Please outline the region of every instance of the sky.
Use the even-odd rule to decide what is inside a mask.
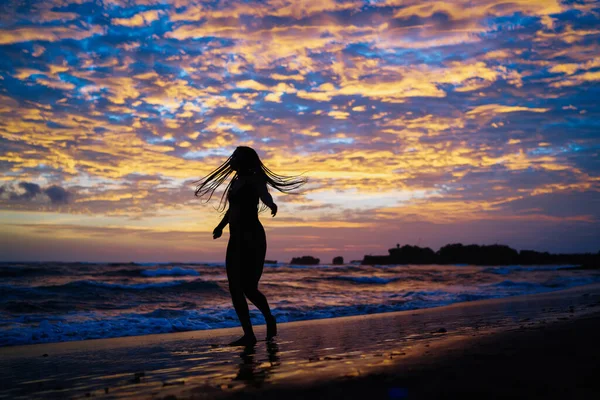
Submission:
[[[348,262],[368,254],[384,254],[398,243],[438,248],[448,243],[506,244],[515,248],[555,252],[599,252],[600,244],[600,1],[521,0],[435,1],[413,0],[297,0],[188,2],[183,0],[105,1],[67,0],[21,1],[4,0],[0,10],[0,260],[116,261],[223,261],[228,235],[213,241],[211,231],[219,223],[218,199],[205,203],[194,197],[195,182],[222,163],[239,144],[254,147],[267,167],[280,174],[303,174],[310,181],[296,196],[271,191],[280,210],[274,219],[266,212],[260,215],[268,237],[267,258],[288,262],[294,256],[313,255],[326,262],[341,254]]]

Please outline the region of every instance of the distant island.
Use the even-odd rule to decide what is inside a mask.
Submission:
[[[320,259],[310,256],[303,256],[301,257],[294,257],[290,262],[290,264],[313,265],[317,265],[320,263]]]
[[[333,258],[332,263],[334,265],[340,265],[344,264],[344,260],[342,256],[337,256]]]
[[[600,264],[600,253],[566,254],[554,254],[529,250],[518,251],[506,245],[478,245],[474,244],[468,245],[458,243],[445,245],[435,253],[432,248],[406,245],[402,246],[398,245],[388,250],[389,255],[365,255],[361,263],[365,265],[414,264],[460,264],[483,265],[531,265],[566,264],[595,265]]]

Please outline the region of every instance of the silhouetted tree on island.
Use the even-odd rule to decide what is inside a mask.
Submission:
[[[435,252],[431,249],[427,247],[423,248],[416,246],[405,245],[401,247],[398,245],[394,248],[389,250],[390,258],[396,260],[400,260],[403,262],[398,262],[396,263],[417,264],[430,264],[436,262],[436,256]]]
[[[519,252],[506,245],[464,245],[460,243],[445,245],[436,252],[429,248],[416,246],[405,245],[401,247],[399,243],[395,248],[388,249],[389,255],[365,255],[361,264],[365,265],[410,264],[460,264],[483,265],[512,265],[516,264],[527,265],[560,264],[580,264],[588,267],[600,264],[600,253],[570,254],[551,254],[547,252],[539,252],[531,250],[523,250]]]
[[[440,248],[437,253],[438,263],[443,264],[463,264],[486,265],[502,265],[518,263],[519,252],[505,245],[492,245],[488,246],[470,245],[465,246],[460,244],[450,244]]]
[[[315,258],[311,256],[303,256],[301,257],[293,257],[289,264],[313,265],[317,265],[321,262],[319,258]]]

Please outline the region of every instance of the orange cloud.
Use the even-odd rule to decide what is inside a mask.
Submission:
[[[158,20],[163,13],[155,9],[142,12],[138,13],[129,18],[113,18],[111,21],[113,24],[118,25],[130,27],[140,27],[148,25],[154,21]]]
[[[9,29],[0,29],[0,45],[5,45],[24,42],[35,41],[40,41],[53,42],[65,39],[74,39],[79,40],[90,37],[97,34],[102,34],[106,31],[104,27],[96,25],[89,25],[84,29],[73,25],[69,26],[37,27],[28,27]]]
[[[466,115],[472,118],[479,115],[490,115],[506,113],[525,111],[529,112],[542,113],[550,110],[547,108],[539,108],[520,106],[508,106],[497,104],[487,104],[472,108],[471,110],[467,111]]]

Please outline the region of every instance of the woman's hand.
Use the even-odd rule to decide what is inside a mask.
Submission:
[[[271,209],[271,213],[273,218],[277,213],[278,209],[278,208],[276,204],[274,202],[271,207],[270,207]]]
[[[216,239],[222,236],[222,227],[221,229],[218,225],[213,231],[213,239]]]

